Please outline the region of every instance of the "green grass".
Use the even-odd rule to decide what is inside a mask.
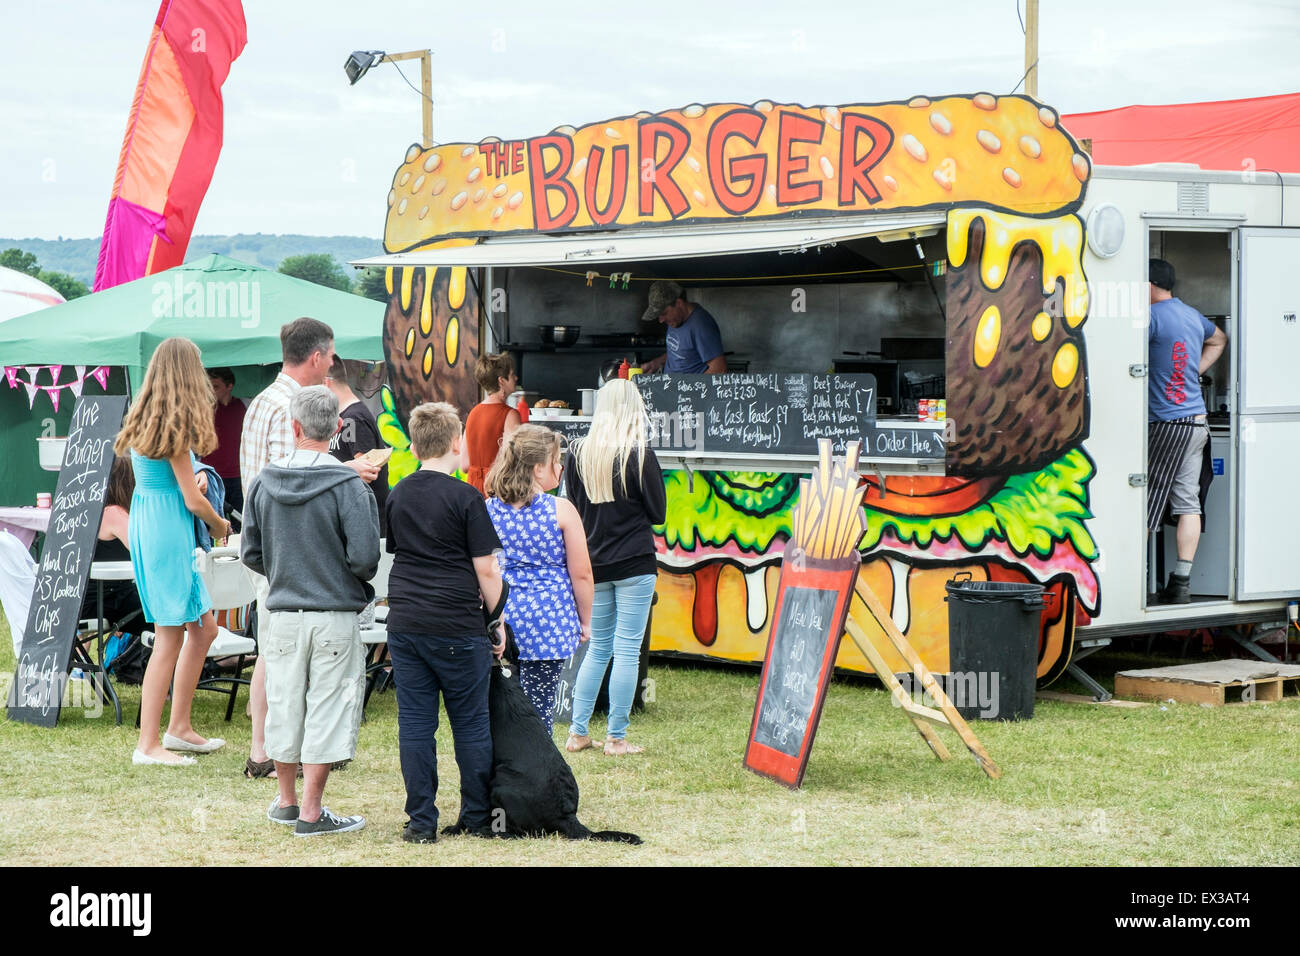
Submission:
[[[644,756],[612,760],[592,751],[568,756],[582,790],[581,818],[589,827],[632,830],[647,840],[640,849],[560,840],[485,841],[463,836],[425,847],[401,843],[404,792],[399,771],[394,694],[373,697],[354,765],[330,778],[325,802],[342,813],[365,813],[369,824],[361,833],[320,840],[298,840],[263,818],[275,784],[240,776],[250,737],[242,693],[234,722],[222,722],[224,697],[199,692],[194,721],[202,731],[231,741],[225,749],[184,770],[130,766],[138,688],[123,687],[124,726],[67,710],[53,731],[5,721],[0,726],[0,859],[6,865],[621,864],[1293,865],[1300,861],[1300,700],[1212,709],[1180,704],[1123,709],[1038,701],[1033,720],[1015,724],[977,722],[974,729],[1004,773],[999,781],[986,780],[952,733],[941,732],[955,760],[939,763],[878,685],[866,680],[837,680],[830,691],[802,791],[790,792],[740,766],[756,694],[757,671],[655,665],[655,702],[633,721],[629,738],[648,747]],[[439,731],[440,808],[446,822],[454,819],[459,793],[446,719]],[[1092,657],[1089,670],[1107,676],[1132,662],[1120,654]],[[0,622],[0,672],[13,673],[7,628]]]

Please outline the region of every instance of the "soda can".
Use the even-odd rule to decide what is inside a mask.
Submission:
[[[936,401],[936,406],[935,421],[946,421],[946,400],[940,399]]]
[[[918,421],[928,421],[930,413],[930,399],[923,398],[918,400]]]

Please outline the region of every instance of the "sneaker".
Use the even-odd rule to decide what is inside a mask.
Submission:
[[[1167,585],[1159,594],[1161,604],[1187,604],[1191,602],[1190,576],[1182,576],[1171,573]]]
[[[365,825],[365,818],[359,815],[344,817],[337,816],[326,807],[322,807],[321,817],[316,821],[310,822],[298,818],[295,824],[295,837],[309,837],[319,835],[356,831],[362,829]]]
[[[278,792],[267,810],[267,819],[274,823],[286,825],[293,825],[298,821],[299,809],[296,805],[287,807],[281,806]]]
[[[438,836],[436,831],[427,831],[411,827],[409,820],[403,827],[402,839],[406,842],[418,844],[433,844],[437,842]]]

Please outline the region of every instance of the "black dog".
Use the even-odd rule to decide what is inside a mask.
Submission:
[[[643,841],[635,834],[616,831],[591,831],[578,820],[579,789],[569,765],[548,734],[542,720],[520,684],[517,647],[507,625],[507,648],[500,663],[493,666],[490,682],[489,703],[494,755],[490,791],[495,829],[503,811],[506,836],[537,836],[555,833],[574,840],[589,839],[639,845]],[[489,617],[496,622],[507,598],[504,591],[497,608]],[[495,641],[495,626],[488,629]]]

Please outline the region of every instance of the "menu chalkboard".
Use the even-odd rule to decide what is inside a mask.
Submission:
[[[786,589],[784,602],[765,665],[767,674],[758,708],[755,741],[793,757],[799,756],[816,705],[825,648],[832,635],[827,632],[837,621],[833,614],[840,595],[833,590],[794,586]]]
[[[835,453],[843,453],[848,442],[861,439],[865,457],[920,460],[945,458],[940,427],[907,422],[876,422],[876,380],[869,374],[840,374],[772,373],[754,374],[638,376],[635,380],[645,399],[651,422],[651,444],[657,451],[762,455],[816,455],[819,439],[831,439]],[[577,416],[537,420],[573,439],[585,434],[591,418]]]
[[[8,707],[9,718],[50,728],[56,724],[68,675],[67,670],[100,523],[106,486],[114,459],[113,444],[122,423],[127,396],[81,396],[74,408],[64,457],[42,553]]]
[[[636,380],[651,412],[654,446],[667,450],[699,450],[714,453],[776,454],[816,454],[819,438],[830,438],[837,453],[843,452],[846,442],[860,438],[864,425],[874,422],[876,414],[876,382],[872,375],[814,375],[803,373],[641,376]]]
[[[830,561],[808,557],[798,548],[786,547],[775,608],[744,761],[746,768],[795,789],[801,785],[829,686],[859,566],[857,553]]]

